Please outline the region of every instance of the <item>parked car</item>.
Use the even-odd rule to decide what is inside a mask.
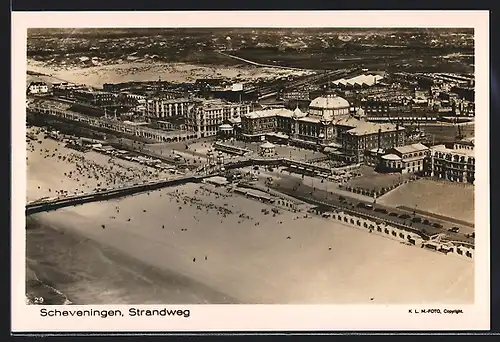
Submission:
[[[426,225],[431,225],[431,222],[429,220],[425,219],[421,222]]]
[[[385,209],[381,208],[378,208],[374,209],[374,211],[386,214],[389,212]]]
[[[399,218],[404,219],[409,219],[410,217],[410,216],[406,214],[401,214],[403,215],[399,215]]]
[[[389,216],[397,217],[399,215],[397,213],[391,212],[390,211]]]
[[[443,226],[442,225],[438,223],[436,223],[432,224],[433,227],[438,228],[443,228]]]
[[[415,217],[411,220],[413,221],[411,222],[418,223],[422,222],[422,219],[419,217]]]

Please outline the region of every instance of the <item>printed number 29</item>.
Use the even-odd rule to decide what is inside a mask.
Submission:
[[[44,301],[43,297],[35,297],[34,300],[34,304],[42,304]]]

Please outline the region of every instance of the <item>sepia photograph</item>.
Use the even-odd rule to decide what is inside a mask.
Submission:
[[[223,304],[404,306],[403,315],[412,310],[439,310],[439,314],[461,314],[466,306],[477,304],[476,217],[489,215],[487,211],[477,212],[476,178],[484,183],[487,161],[483,156],[476,173],[476,156],[489,148],[476,143],[476,135],[489,135],[476,126],[476,97],[477,35],[473,26],[355,27],[357,20],[344,27],[176,27],[84,26],[30,27],[26,28],[24,85],[25,131],[25,148],[21,146],[25,167],[23,269],[25,305],[37,307],[37,317],[55,316],[77,305],[91,316],[113,316],[121,305],[124,316],[191,316],[187,306]],[[489,233],[488,223],[478,226],[478,237]],[[92,310],[93,305],[108,306],[110,310]],[[479,112],[478,120],[487,120],[487,112]]]

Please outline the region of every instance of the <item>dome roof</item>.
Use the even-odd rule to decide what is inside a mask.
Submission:
[[[349,108],[350,106],[349,102],[343,98],[335,95],[328,95],[324,96],[318,97],[311,101],[309,107],[321,109],[340,109]]]
[[[259,147],[268,149],[270,148],[274,148],[275,146],[275,145],[269,142],[266,142],[264,143]]]

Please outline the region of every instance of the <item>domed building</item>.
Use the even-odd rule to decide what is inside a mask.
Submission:
[[[327,94],[327,95],[318,97],[312,100],[309,106],[309,116],[319,118],[325,120],[332,120],[335,118],[341,117],[349,115],[350,105],[348,101],[343,98],[338,96],[334,94]]]
[[[349,102],[342,97],[332,94],[328,94],[316,98],[311,102],[307,111],[303,112],[298,108],[292,110],[281,108],[256,111],[241,116],[241,137],[245,140],[260,141],[264,139],[275,142],[292,144],[298,146],[320,150],[326,147],[337,149],[343,159],[350,162],[362,162],[364,158],[364,151],[372,149],[376,147],[385,149],[404,144],[404,128],[391,124],[378,124],[366,121],[364,110],[360,109],[351,111]]]

